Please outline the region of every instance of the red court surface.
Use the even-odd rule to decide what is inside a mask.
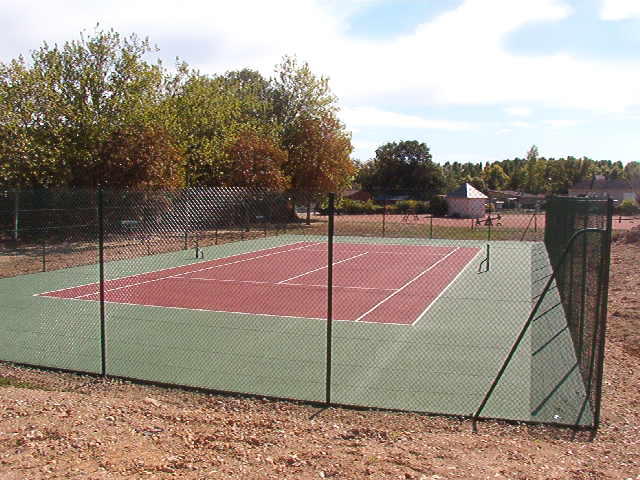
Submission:
[[[158,271],[105,281],[105,301],[115,303],[261,315],[326,319],[327,309],[327,243],[297,242],[295,243]],[[337,320],[412,325],[423,315],[478,252],[478,248],[338,243],[334,247],[333,270],[333,318]],[[42,293],[38,296],[93,301],[99,300],[99,284],[91,284]]]

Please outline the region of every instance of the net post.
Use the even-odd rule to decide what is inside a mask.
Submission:
[[[430,223],[429,238],[432,239],[433,239],[433,214],[430,214]]]
[[[333,311],[333,294],[332,290],[333,280],[333,251],[334,229],[335,201],[335,194],[330,192],[329,196],[328,215],[329,213],[328,225],[328,239],[327,275],[327,320],[326,359],[326,380],[325,389],[326,393],[325,404],[331,405],[331,383],[332,351],[332,333]]]
[[[103,193],[102,188],[100,185],[97,190],[97,205],[98,227],[98,242],[99,264],[99,280],[100,316],[100,329],[101,351],[101,375],[106,377],[106,339],[105,316],[105,292],[104,269],[104,216]]]

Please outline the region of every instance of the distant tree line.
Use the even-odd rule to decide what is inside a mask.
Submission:
[[[160,63],[146,61],[154,49],[147,40],[134,35],[123,37],[114,31],[98,31],[58,47],[45,44],[33,53],[28,61],[21,57],[0,65],[0,189],[77,188],[172,188],[188,186],[257,186],[291,192],[298,202],[310,204],[318,194],[346,189],[354,180],[370,191],[410,190],[423,192],[417,200],[428,200],[467,181],[483,191],[508,189],[532,193],[565,193],[572,184],[598,174],[630,180],[640,189],[640,164],[593,160],[585,157],[543,158],[534,145],[524,157],[489,163],[435,163],[427,145],[414,140],[387,143],[376,150],[375,157],[364,163],[351,160],[351,137],[338,117],[337,98],[332,94],[326,78],[314,75],[307,64],[285,56],[271,78],[264,78],[259,72],[247,69],[206,76],[180,61],[171,72]]]
[[[418,192],[415,197],[419,199],[429,199],[452,190],[466,182],[471,184],[482,192],[487,193],[491,190],[510,190],[534,194],[566,194],[571,186],[580,181],[589,179],[596,175],[627,180],[635,187],[636,191],[640,191],[640,162],[630,162],[624,165],[619,161],[602,160],[598,161],[586,157],[546,158],[539,155],[538,149],[535,145],[530,148],[525,157],[487,163],[471,163],[447,162],[441,165],[433,162],[428,146],[424,143],[413,140],[388,143],[377,148],[373,159],[359,165],[357,181],[364,189],[371,192],[394,191]]]
[[[149,63],[146,59],[154,50],[148,41],[133,35],[125,38],[112,31],[98,31],[58,47],[45,44],[32,54],[28,62],[22,57],[0,64],[0,189],[75,188],[169,188],[189,186],[257,186],[294,192],[317,193],[340,190],[351,183],[357,167],[350,158],[352,148],[350,135],[338,118],[337,99],[331,92],[326,78],[314,75],[307,64],[287,56],[275,69],[275,77],[268,79],[256,71],[246,69],[217,75],[205,75],[180,62],[172,72],[159,63]]]

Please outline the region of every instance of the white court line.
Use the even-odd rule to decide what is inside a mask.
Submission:
[[[381,251],[368,251],[369,254],[386,254],[406,256],[415,257],[418,255],[416,252],[403,252]],[[419,256],[424,257],[432,256],[437,257],[441,257],[447,254],[429,253],[420,253]],[[307,251],[314,252],[327,253],[327,250],[313,250],[311,249]],[[352,253],[354,252],[342,251],[341,253]]]
[[[473,262],[480,253],[482,251],[479,249],[476,253],[458,273],[446,286],[427,306],[420,315],[418,315],[411,325],[416,325],[427,312],[444,293],[455,283],[458,278]]]
[[[425,270],[412,279],[406,283],[399,289],[394,292],[375,305],[370,309],[363,314],[357,317],[355,321],[359,321],[367,315],[376,309],[388,300],[400,292],[412,283],[416,281],[450,256],[454,253],[460,249],[460,247],[456,247],[456,248],[444,257],[439,260],[433,264]]]
[[[177,278],[181,276],[230,265],[258,259],[305,248],[309,246],[303,246],[292,249],[280,251],[249,258],[203,268],[177,274],[134,283],[109,289],[105,289],[105,293],[122,289],[141,285],[155,282],[171,278]],[[78,299],[89,296],[95,295],[98,292],[94,292],[87,294],[74,297]],[[155,273],[154,271],[149,273]]]
[[[228,313],[242,315],[271,317],[284,318],[288,318],[296,320],[316,320],[327,321],[327,317],[311,317],[273,314],[263,313],[257,313],[221,310],[214,310],[189,307],[166,306],[160,305],[150,304],[132,303],[112,301],[105,300],[104,304],[123,305],[135,307],[150,307],[202,312],[215,313]],[[42,297],[48,299],[69,301],[86,302],[98,302],[98,300],[91,300],[68,297]],[[361,323],[392,325],[396,325],[404,327],[411,326],[405,323],[384,322],[386,323],[362,321]],[[333,322],[351,322],[356,321],[351,319],[334,318]]]
[[[136,307],[140,306],[145,307],[151,307],[171,309],[184,310],[214,313],[229,313],[243,315],[275,317],[298,319],[321,320],[326,321],[326,318],[320,317],[306,317],[300,316],[282,315],[261,313],[241,312],[226,310],[215,310],[187,307],[168,306],[151,304],[132,303],[113,301],[105,301],[104,304],[123,305]],[[97,302],[97,300],[88,300],[77,298],[51,297],[47,298],[53,298],[57,300],[66,300],[84,302]],[[340,321],[352,321],[350,320],[337,320]]]
[[[305,276],[318,271],[328,268],[328,264],[323,266],[309,271],[289,278],[276,283],[280,284],[284,284],[289,281],[300,277]],[[338,261],[331,264],[336,265],[362,256],[368,254],[368,252],[366,252]]]
[[[302,243],[308,243],[306,242],[300,241],[274,247],[270,247],[253,251],[231,255],[214,259],[210,259],[200,262],[196,262],[192,265],[212,262],[226,258],[232,258],[236,256],[245,255],[262,251],[272,250],[277,248],[295,245]],[[109,282],[148,274],[181,268],[187,265],[171,267],[162,269],[119,277],[105,280],[105,282]],[[52,293],[55,293],[73,289],[97,284],[99,282],[90,282],[92,283],[82,284],[70,287],[35,294],[32,296],[45,296]],[[317,242],[307,246],[314,246],[319,244]]]
[[[245,283],[263,285],[271,285],[294,286],[315,287],[328,288],[327,284],[309,284],[289,283],[283,284],[264,281],[243,280],[225,279],[218,279],[194,277],[188,277],[180,278],[176,277],[175,279],[223,282],[236,283]],[[394,291],[397,289],[389,288],[368,287],[352,286],[333,285],[333,288],[353,289],[360,290],[390,291]]]

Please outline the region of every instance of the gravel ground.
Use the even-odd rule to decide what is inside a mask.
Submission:
[[[561,429],[481,422],[478,434],[471,433],[470,421],[403,413],[318,408],[298,403],[197,393],[61,373],[54,373],[0,363],[0,479],[88,478],[93,479],[145,478],[350,479],[354,478],[377,479],[640,479],[640,274],[637,265],[640,255],[640,243],[626,242],[623,236],[613,248],[602,426],[594,442],[588,441],[588,436]]]

